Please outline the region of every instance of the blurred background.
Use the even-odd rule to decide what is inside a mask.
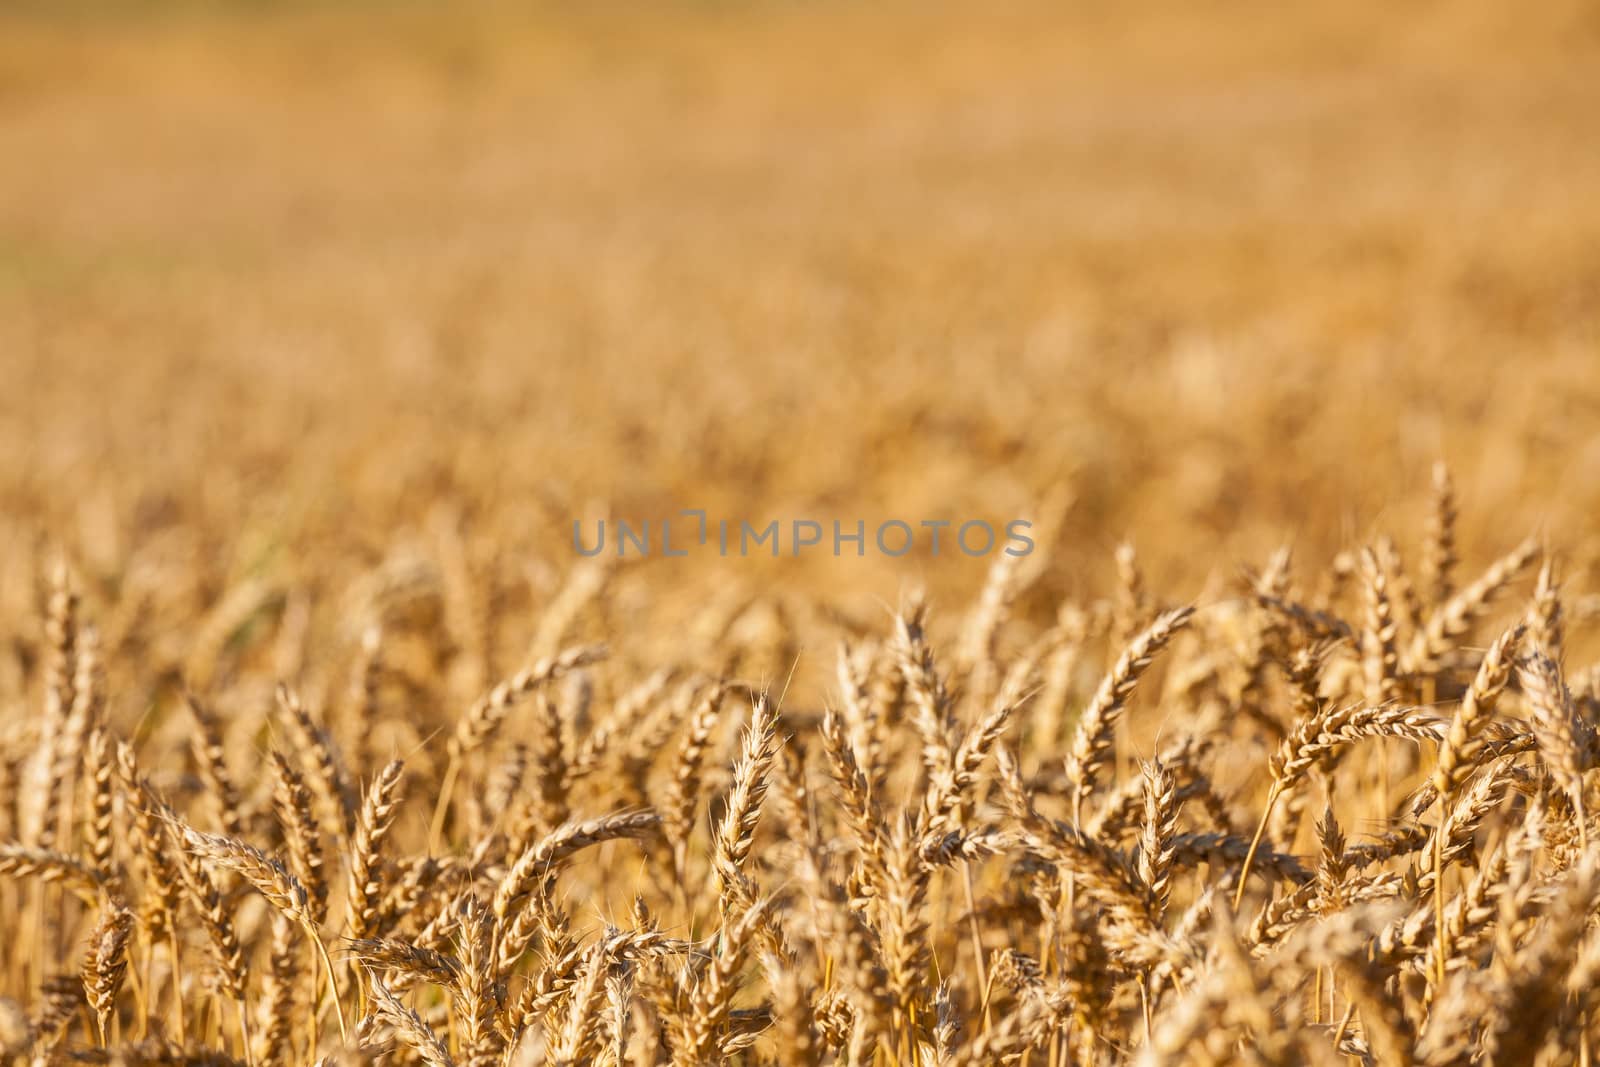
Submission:
[[[1245,0],[870,5],[819,3],[9,3],[0,14],[0,469],[6,598],[35,627],[39,559],[64,552],[98,599],[151,618],[173,604],[172,640],[192,640],[234,596],[288,614],[309,601],[345,640],[372,591],[474,574],[509,614],[531,619],[572,586],[571,519],[582,514],[654,519],[693,506],[736,519],[1047,518],[1053,590],[1100,594],[1113,584],[1112,550],[1130,541],[1158,598],[1189,600],[1285,543],[1312,569],[1381,530],[1416,544],[1435,459],[1451,463],[1464,513],[1463,556],[1478,565],[1533,529],[1570,547],[1569,574],[1587,575],[1600,468],[1600,7],[1588,2],[1367,2],[1292,7]],[[914,584],[961,605],[985,579],[982,560],[648,560],[614,573],[613,611],[642,627],[698,617],[713,597],[764,598],[801,633],[826,616],[873,625]],[[498,659],[513,667],[526,637],[512,636]]]

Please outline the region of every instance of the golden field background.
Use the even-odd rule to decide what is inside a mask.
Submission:
[[[1581,577],[1600,476],[1596,325],[1600,287],[1600,16],[1586,3],[1352,4],[1287,13],[1269,4],[673,4],[665,5],[19,5],[0,16],[0,482],[10,619],[37,624],[39,559],[64,551],[107,599],[145,570],[155,597],[186,598],[180,630],[244,581],[311,592],[320,609],[378,568],[439,557],[442,528],[521,621],[560,587],[574,515],[656,518],[695,505],[734,519],[1012,517],[1069,503],[1049,573],[1059,588],[1105,593],[1113,546],[1129,538],[1161,597],[1188,599],[1287,542],[1312,566],[1384,529],[1407,541],[1419,533],[1433,460],[1451,463],[1469,519],[1468,562],[1485,560],[1532,527],[1562,542]],[[661,640],[705,596],[779,601],[807,647],[830,647],[820,606],[874,626],[913,584],[958,604],[982,582],[983,564],[956,559],[654,562],[615,574],[639,633]],[[505,639],[508,669],[524,647],[519,620]]]

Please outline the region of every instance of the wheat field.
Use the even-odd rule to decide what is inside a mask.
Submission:
[[[564,1065],[1590,1064],[1600,1033],[1600,849],[1590,784],[1600,753],[1600,16],[1589,2],[1352,4],[1298,10],[1262,3],[505,3],[23,1],[0,8],[0,1059],[17,1064],[509,1067]],[[736,530],[776,523],[782,544],[732,553],[691,535],[685,511]],[[967,553],[956,531],[1020,522],[1031,551]],[[653,551],[616,552],[626,526],[654,532]],[[898,521],[912,537],[902,554],[873,537]]]

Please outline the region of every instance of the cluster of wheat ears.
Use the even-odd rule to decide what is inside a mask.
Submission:
[[[1003,558],[947,643],[930,638],[931,612],[913,595],[880,635],[843,644],[828,698],[817,711],[786,707],[780,688],[670,665],[626,666],[602,644],[574,642],[510,675],[392,760],[377,741],[386,722],[422,717],[429,687],[395,634],[370,630],[344,684],[317,708],[287,683],[259,690],[255,713],[219,714],[228,671],[165,686],[191,751],[111,709],[106,655],[78,581],[64,564],[42,581],[44,632],[29,656],[33,715],[6,734],[0,917],[6,943],[0,1041],[13,1062],[562,1064],[1413,1063],[1584,1063],[1594,1037],[1600,932],[1591,930],[1600,873],[1591,844],[1587,779],[1599,756],[1600,673],[1563,670],[1563,598],[1550,555],[1528,540],[1473,577],[1458,573],[1453,492],[1442,468],[1414,580],[1392,539],[1380,538],[1306,580],[1284,550],[1206,604],[1169,606],[1146,591],[1132,551],[1118,551],[1115,596],[1061,606],[1053,625],[1017,640],[1010,609],[1024,574]],[[1567,621],[1593,609],[1569,596]]]

